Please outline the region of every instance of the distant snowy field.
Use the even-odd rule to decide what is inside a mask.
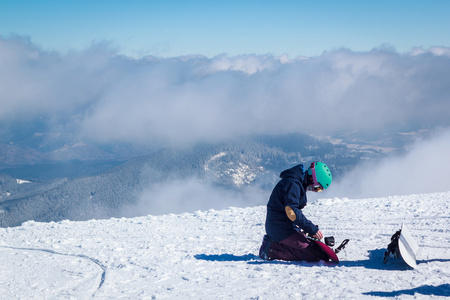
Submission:
[[[28,222],[19,227],[0,229],[0,299],[237,299],[369,299],[381,297],[391,297],[401,299],[442,299],[450,297],[450,192],[366,199],[352,199],[342,198],[320,199],[308,204],[304,212],[312,221],[318,224],[326,236],[334,235],[337,243],[348,237],[350,242],[345,250],[339,254],[342,263],[329,266],[324,263],[288,262],[277,261],[267,262],[258,258],[258,251],[264,232],[266,206],[203,211],[183,214],[75,222],[44,223]],[[410,269],[400,261],[391,261],[387,264],[382,263],[383,253],[392,236],[401,226],[403,221],[420,247],[417,254],[418,269]]]

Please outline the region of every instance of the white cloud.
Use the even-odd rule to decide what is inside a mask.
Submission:
[[[149,186],[143,190],[139,197],[138,202],[125,208],[123,214],[131,216],[150,214],[160,214],[190,212],[198,210],[217,209],[223,209],[232,206],[243,207],[266,204],[267,198],[267,194],[262,190],[250,188],[244,191],[237,191],[219,187],[193,177],[194,178],[176,179],[168,180],[157,185]]]
[[[450,169],[450,130],[447,129],[430,139],[418,141],[405,155],[385,158],[380,162],[374,162],[359,165],[340,182],[335,183],[329,195],[352,197],[378,197],[392,195],[403,195],[423,193],[450,191],[450,182],[448,178],[448,173]]]
[[[147,57],[137,60],[118,55],[106,45],[98,45],[85,51],[62,54],[46,52],[27,41],[19,38],[0,39],[0,123],[39,118],[46,120],[60,131],[66,130],[81,137],[103,142],[120,141],[164,145],[188,144],[202,140],[221,140],[246,134],[299,132],[327,135],[337,132],[359,130],[377,132],[450,126],[448,115],[450,108],[450,59],[447,48],[425,50],[421,53],[401,54],[383,49],[357,53],[345,49],[327,52],[320,56],[307,59],[301,58],[291,60],[281,57],[247,55],[235,57],[218,56],[211,59],[199,56],[172,58]]]
[[[425,49],[421,47],[417,48],[414,48],[411,53],[411,55],[419,55],[427,53],[431,53],[431,54],[439,56],[442,55],[450,56],[450,48],[446,47],[430,47],[429,49]]]

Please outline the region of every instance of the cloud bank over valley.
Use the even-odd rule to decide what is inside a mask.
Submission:
[[[139,145],[163,147],[220,141],[253,134],[278,134],[301,132],[318,136],[327,136],[356,130],[370,134],[400,131],[404,132],[450,126],[448,115],[450,111],[450,48],[416,49],[410,53],[398,53],[388,47],[375,49],[369,52],[354,52],[344,49],[326,52],[316,57],[289,60],[285,57],[246,55],[233,57],[219,56],[208,58],[201,56],[190,56],[169,58],[147,57],[136,59],[118,55],[109,45],[99,44],[84,51],[76,51],[63,54],[43,50],[26,39],[16,38],[0,39],[0,118],[2,143],[28,128],[100,143],[124,142]]]
[[[450,187],[447,173],[450,168],[450,130],[445,130],[435,134],[430,138],[418,140],[404,155],[392,155],[385,158],[380,161],[370,161],[364,164],[360,164],[345,176],[340,182],[336,182],[331,193],[335,196],[356,197],[378,197],[449,191]]]

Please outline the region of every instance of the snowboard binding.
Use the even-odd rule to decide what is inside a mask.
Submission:
[[[401,232],[401,230],[398,230],[391,238],[391,242],[388,246],[386,251],[385,251],[383,259],[383,263],[387,263],[390,257],[395,259],[400,257],[399,247],[398,242]]]
[[[329,236],[331,237],[325,237],[324,240],[325,244],[330,247],[333,247],[335,244],[335,240],[333,236]]]

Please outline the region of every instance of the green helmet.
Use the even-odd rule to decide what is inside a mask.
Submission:
[[[312,169],[314,169],[315,176],[316,181],[321,185],[323,189],[327,189],[331,183],[332,181],[332,177],[331,172],[328,167],[327,165],[322,162],[313,162],[309,168],[308,169],[308,174],[312,175],[313,174]]]

